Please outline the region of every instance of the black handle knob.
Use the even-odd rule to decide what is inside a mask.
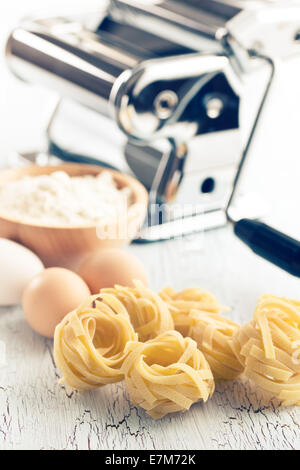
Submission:
[[[300,242],[290,237],[259,221],[247,219],[243,219],[234,224],[234,233],[258,255],[274,264],[293,275],[300,278]]]

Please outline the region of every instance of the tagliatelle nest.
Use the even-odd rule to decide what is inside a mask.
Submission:
[[[215,380],[234,380],[242,373],[243,368],[235,356],[230,345],[229,341],[239,328],[239,325],[219,315],[220,310],[230,310],[220,305],[213,295],[207,291],[197,288],[186,289],[178,293],[169,287],[161,291],[160,295],[169,306],[174,320],[176,330],[180,331],[185,336],[190,337],[196,341],[199,349],[204,353],[213,373]]]
[[[139,342],[129,343],[127,349],[130,353],[124,362],[122,370],[125,376],[125,382],[132,403],[145,409],[150,416],[156,419],[161,418],[169,413],[188,410],[192,404],[201,400],[206,402],[213,393],[214,389],[214,379],[208,363],[202,352],[198,350],[196,342],[189,338],[183,338],[179,332],[171,331],[161,334],[156,338],[144,343]]]
[[[197,342],[197,346],[204,354],[211,368],[215,380],[235,380],[243,371],[243,367],[236,357],[230,344],[230,340],[240,327],[235,323],[217,314],[200,312],[195,310],[191,312],[190,316],[194,321],[194,325],[190,326],[188,335]]]
[[[239,360],[245,367],[244,374],[262,389],[280,400],[284,406],[300,404],[300,302],[295,301],[270,295],[266,295],[260,298],[252,321],[241,327],[232,340],[232,346]]]
[[[135,281],[135,287],[132,288],[119,286],[117,285],[113,288],[102,289],[100,294],[104,293],[112,295],[122,303],[126,309],[129,315],[132,324],[139,337],[139,340],[143,342],[156,337],[158,335],[166,331],[174,329],[173,319],[168,307],[165,302],[161,299],[159,295],[143,285],[140,281]]]
[[[160,297],[166,302],[170,309],[174,321],[175,329],[185,336],[188,336],[190,326],[194,325],[194,320],[190,315],[191,311],[195,310],[206,313],[218,313],[221,311],[225,311],[230,309],[221,306],[215,297],[209,292],[203,289],[197,288],[193,288],[187,289],[177,292],[169,286],[160,292]]]
[[[56,328],[54,339],[54,355],[56,363],[63,376],[61,380],[74,389],[83,390],[95,388],[103,385],[120,381],[125,378],[121,370],[123,362],[127,355],[125,348],[128,341],[137,341],[137,336],[130,322],[128,314],[122,303],[109,294],[101,294],[90,297],[76,310],[67,315]]]

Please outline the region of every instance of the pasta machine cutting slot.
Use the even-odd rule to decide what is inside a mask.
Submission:
[[[87,157],[88,151],[78,155],[75,150],[78,140],[66,143],[57,130],[56,122],[69,119],[79,135],[83,128],[90,125],[97,134],[100,150],[108,139],[119,141],[122,134],[127,139],[122,143],[126,166],[149,190],[151,207],[151,224],[139,235],[142,241],[154,241],[200,230],[214,228],[227,223],[229,207],[250,147],[274,73],[274,58],[284,58],[300,53],[300,7],[297,1],[207,0],[172,0],[156,1],[110,0],[100,14],[80,18],[50,18],[27,21],[12,32],[7,44],[7,60],[14,73],[25,81],[44,84],[57,92],[61,100],[48,128],[49,151],[61,158],[119,166],[97,151]],[[113,138],[109,137],[107,117],[117,124],[120,129],[112,128]],[[257,78],[254,94],[249,93],[253,77]]]

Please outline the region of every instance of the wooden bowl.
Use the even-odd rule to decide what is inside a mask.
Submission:
[[[56,171],[65,171],[69,176],[97,175],[104,171],[110,172],[119,188],[130,187],[133,197],[133,204],[129,207],[126,220],[130,226],[130,234],[122,230],[121,238],[119,234],[118,221],[107,225],[101,224],[85,226],[50,226],[34,224],[12,219],[0,213],[0,237],[11,239],[25,245],[39,256],[46,266],[62,266],[75,269],[87,254],[100,249],[119,248],[129,243],[140,228],[146,216],[148,200],[148,194],[143,185],[134,178],[115,171],[98,166],[74,163],[65,163],[55,166],[45,166],[31,165],[26,167],[14,169],[8,169],[0,172],[0,184],[18,180],[26,176],[34,176],[52,173]],[[105,238],[99,238],[99,233],[103,234],[104,232],[116,235]]]

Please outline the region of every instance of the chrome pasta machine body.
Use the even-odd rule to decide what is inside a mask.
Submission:
[[[274,61],[300,53],[300,6],[298,1],[212,0],[174,0],[154,1],[110,0],[100,12],[77,19],[60,17],[28,20],[13,31],[7,42],[7,60],[14,73],[25,81],[43,84],[55,90],[60,100],[47,130],[50,152],[65,160],[93,161],[118,167],[134,174],[149,190],[151,207],[164,207],[159,216],[155,208],[150,228],[141,233],[141,239],[156,240],[204,229],[214,228],[227,223],[226,212],[232,200],[274,73]],[[99,145],[95,144],[92,152],[76,152],[76,146],[84,151],[80,133],[87,129],[97,135]],[[61,120],[72,122],[72,138],[66,139],[59,131]],[[110,157],[119,151],[113,147],[114,142],[120,142],[125,165],[110,161]],[[177,225],[184,215],[185,224]],[[109,140],[108,151],[103,150]]]

